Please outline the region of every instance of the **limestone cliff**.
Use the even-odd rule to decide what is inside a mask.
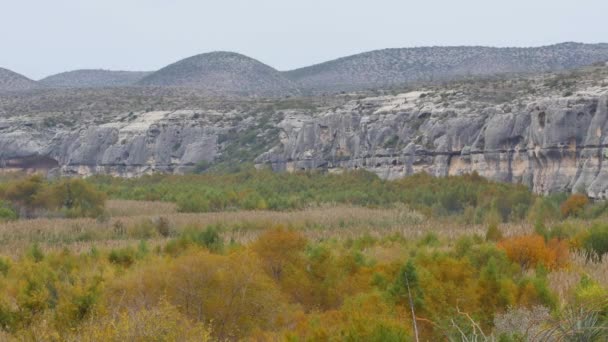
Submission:
[[[608,155],[607,127],[608,113],[608,94],[578,94],[573,96],[550,98],[524,103],[519,106],[501,105],[482,107],[471,110],[470,106],[459,102],[439,107],[430,102],[419,101],[422,92],[412,92],[392,97],[368,98],[350,103],[343,107],[312,117],[297,115],[287,117],[281,124],[281,144],[258,158],[258,163],[269,163],[275,170],[336,169],[354,169],[361,168],[372,171],[384,178],[394,179],[418,172],[426,172],[436,176],[458,175],[475,171],[488,178],[500,181],[523,183],[540,193],[560,191],[585,190],[593,197],[606,197],[608,186],[608,175],[604,157]]]

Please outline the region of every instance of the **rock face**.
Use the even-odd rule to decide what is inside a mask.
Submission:
[[[202,125],[195,125],[189,120],[183,120],[184,116],[191,117],[193,113],[187,111],[179,112],[169,112],[157,111],[141,113],[131,120],[126,119],[121,122],[82,127],[75,130],[62,130],[49,131],[31,127],[32,123],[26,123],[14,121],[0,122],[0,130],[7,130],[6,126],[18,127],[10,132],[0,134],[0,165],[6,169],[46,170],[67,175],[88,175],[98,173],[104,173],[122,176],[134,176],[152,172],[185,172],[201,161],[212,161],[217,155],[217,137],[221,129]]]
[[[608,165],[605,159],[608,155],[608,93],[587,94],[543,99],[523,104],[519,107],[501,105],[482,107],[472,112],[461,103],[439,107],[431,101],[416,101],[424,93],[413,92],[391,97],[366,98],[313,117],[298,115],[288,116],[281,124],[281,144],[257,159],[258,164],[268,164],[278,171],[321,169],[365,169],[376,173],[383,178],[393,179],[423,171],[438,177],[475,172],[493,180],[526,184],[539,193],[549,193],[561,191],[585,191],[592,197],[605,199],[608,195]]]
[[[38,84],[34,81],[24,76],[4,68],[0,68],[0,92],[10,92],[28,90],[34,89],[38,87]]]
[[[143,86],[174,87],[180,87],[204,89],[212,93],[223,94],[258,95],[271,96],[293,94],[296,90],[297,86],[275,69],[256,60],[240,54],[228,52],[213,52],[187,58],[170,65],[142,79],[138,84]]]
[[[563,43],[557,45],[529,48],[501,48],[466,46],[456,47],[427,47],[378,50],[355,55],[291,71],[286,72],[287,77],[298,83],[303,90],[316,92],[325,91],[356,90],[422,82],[447,80],[470,76],[489,75],[504,73],[522,73],[556,71],[575,68],[608,60],[608,44],[593,44]]]
[[[40,84],[49,88],[87,88],[110,87],[130,86],[136,83],[146,76],[150,75],[151,72],[112,71],[98,69],[100,70],[79,70],[71,71],[49,76],[39,81]]]

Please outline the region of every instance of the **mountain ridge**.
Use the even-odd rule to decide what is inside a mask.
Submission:
[[[508,73],[532,73],[570,69],[608,60],[608,43],[591,44],[566,42],[552,45],[533,47],[446,46],[438,46],[382,49],[364,52],[284,72],[286,76],[306,90],[321,91],[358,90],[368,88],[378,88],[411,83],[453,79],[468,76],[485,76]]]
[[[498,75],[512,73],[534,73],[567,70],[608,60],[608,43],[591,44],[572,42],[566,42],[547,46],[529,47],[452,46],[435,46],[379,49],[356,54],[292,70],[280,71],[255,59],[236,52],[218,51],[204,53],[184,58],[153,72],[117,71],[98,69],[75,70],[49,76],[37,82],[6,69],[0,75],[0,91],[19,91],[43,88],[151,87],[193,88],[215,95],[272,96],[285,96],[303,94],[333,93],[414,85],[438,81],[446,81],[470,77]]]

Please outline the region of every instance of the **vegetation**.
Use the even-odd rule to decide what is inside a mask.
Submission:
[[[106,197],[104,193],[98,191],[89,183],[79,179],[67,179],[50,183],[41,176],[35,175],[30,177],[19,179],[0,185],[0,199],[5,202],[0,202],[0,219],[13,219],[18,216],[29,217],[42,216],[46,214],[53,213],[68,217],[97,217],[103,213]]]
[[[233,174],[209,174],[180,176],[151,176],[128,180],[100,177],[89,180],[47,181],[39,177],[7,179],[0,187],[5,208],[19,214],[0,224],[0,301],[0,340],[73,341],[231,341],[235,340],[342,341],[484,340],[491,341],[564,340],[604,341],[608,336],[608,235],[605,204],[585,202],[573,215],[561,215],[569,196],[537,197],[521,186],[493,183],[474,175],[436,179],[422,174],[396,181],[383,181],[368,173],[356,172],[341,175],[283,174],[248,170]],[[189,195],[207,205],[205,213],[183,213]],[[104,207],[92,204],[105,193],[111,198]]]
[[[534,201],[534,195],[524,186],[491,182],[476,174],[442,178],[435,178],[426,174],[419,174],[399,180],[386,181],[367,171],[353,171],[338,175],[309,172],[277,174],[267,170],[248,169],[237,173],[221,174],[214,173],[182,176],[164,175],[145,176],[135,179],[126,179],[98,176],[90,180],[111,197],[120,199],[175,202],[180,212],[207,212],[243,209],[248,210],[291,210],[326,204],[343,204],[373,207],[389,207],[402,203],[429,216],[446,216],[466,213],[470,222],[481,223],[490,214],[497,214],[499,221],[521,220],[526,216]]]

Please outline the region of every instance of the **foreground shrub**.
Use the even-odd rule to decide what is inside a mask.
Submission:
[[[214,338],[221,340],[242,338],[255,329],[265,329],[276,328],[281,325],[287,312],[284,298],[277,287],[264,273],[254,254],[242,252],[225,256],[198,250],[178,257],[169,263],[159,262],[144,268],[108,285],[107,307],[117,312],[125,312],[145,310],[149,307],[159,305],[164,299],[177,309],[183,315],[194,321],[211,325]]]
[[[580,307],[581,308],[568,308],[562,313],[558,319],[549,320],[549,327],[535,337],[540,341],[606,341],[608,338],[608,331],[605,319],[599,311],[595,310],[591,310]]]
[[[501,313],[495,316],[494,321],[495,328],[493,333],[503,341],[525,341],[532,340],[543,332],[545,323],[551,318],[550,311],[548,308],[541,306],[535,306],[531,308],[520,307],[516,308],[510,307],[507,312]]]
[[[114,317],[97,317],[86,324],[67,340],[72,341],[108,341],[112,342],[135,341],[171,341],[202,342],[211,341],[211,330],[202,323],[193,321],[184,316],[176,307],[162,300],[159,305],[149,309],[132,312],[123,312]]]

